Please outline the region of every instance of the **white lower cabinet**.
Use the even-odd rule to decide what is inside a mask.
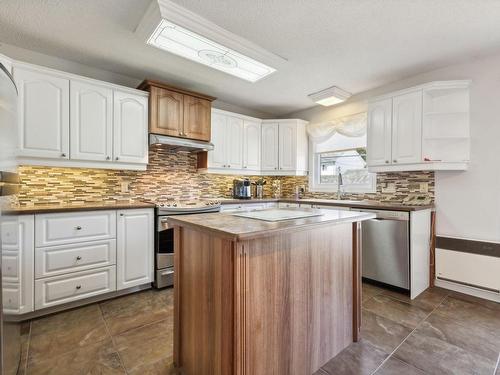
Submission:
[[[23,314],[100,295],[135,286],[149,284],[153,279],[154,239],[154,208],[143,209],[109,210],[12,216],[3,217],[0,224],[2,243],[2,262],[3,304],[4,311],[13,314]]]
[[[41,279],[35,281],[35,309],[41,309],[98,295],[116,290],[116,270],[115,266],[108,267],[73,273],[57,276]]]
[[[117,228],[117,288],[118,290],[144,284],[153,281],[153,262],[154,258],[153,249],[154,215],[152,209],[137,209],[135,210],[126,210],[118,211]]]
[[[3,304],[4,312],[12,314],[23,314],[33,311],[33,277],[34,231],[34,215],[23,215],[18,217],[2,217],[1,227],[2,237],[2,262]]]

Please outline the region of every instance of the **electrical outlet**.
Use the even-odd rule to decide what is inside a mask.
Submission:
[[[122,193],[126,193],[130,192],[129,186],[129,182],[125,181],[124,181],[122,182],[121,183],[121,191]]]
[[[428,183],[426,182],[421,182],[420,185],[419,191],[422,193],[428,193],[429,189]]]

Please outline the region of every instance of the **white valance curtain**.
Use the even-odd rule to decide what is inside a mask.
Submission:
[[[363,112],[320,123],[308,124],[307,130],[310,140],[314,143],[321,143],[328,140],[337,133],[347,137],[362,137],[366,135],[367,129],[367,113]]]

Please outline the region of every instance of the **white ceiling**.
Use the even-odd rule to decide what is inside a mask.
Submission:
[[[223,101],[279,116],[314,105],[306,95],[334,85],[354,94],[419,73],[477,56],[498,52],[500,48],[500,0],[226,0],[173,0],[178,4],[288,60],[284,67],[269,77],[253,84],[148,46],[135,35],[134,31],[151,0],[0,0],[0,41],[133,77],[158,79],[215,96]]]

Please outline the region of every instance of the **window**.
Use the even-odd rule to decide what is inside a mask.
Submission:
[[[349,193],[365,193],[376,192],[376,174],[368,172],[366,160],[366,132],[359,131],[360,126],[358,125],[357,132],[345,135],[341,134],[342,129],[337,129],[331,132],[329,136],[319,138],[319,141],[311,138],[310,157],[310,178],[309,187],[310,191],[323,192],[337,192],[338,186],[338,177],[340,172],[342,176],[342,191]]]

